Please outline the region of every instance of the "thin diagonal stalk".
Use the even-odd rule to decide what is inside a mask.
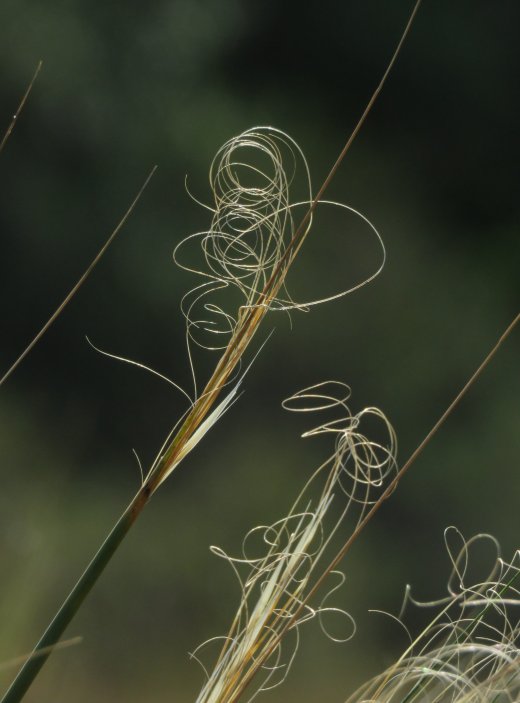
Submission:
[[[103,256],[113,241],[126,223],[158,167],[154,166],[136,195],[134,199],[117,225],[89,265],[82,275],[63,300],[55,311],[35,336],[0,379],[0,386],[3,385],[23,360],[48,330],[83,285]]]
[[[0,152],[2,151],[14,128],[27,100],[35,82],[42,67],[43,63],[40,59],[38,63],[32,78],[22,98],[16,111],[13,116],[5,133],[0,143]]]

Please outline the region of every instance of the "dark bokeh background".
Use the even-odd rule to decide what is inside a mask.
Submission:
[[[207,216],[183,191],[186,173],[192,190],[207,201],[206,173],[213,154],[226,139],[255,124],[271,124],[289,132],[305,150],[316,184],[323,179],[380,78],[410,10],[410,2],[312,0],[307,3],[224,0],[163,0],[151,3],[37,2],[33,0],[3,0],[0,10],[0,118],[6,127],[40,57],[45,65],[13,135],[1,156],[1,370],[5,370],[65,295],[123,213],[154,163],[160,168],[131,219],[90,280],[0,393],[0,663],[29,650],[50,616],[137,487],[139,478],[132,447],[147,465],[183,407],[180,397],[153,377],[99,356],[86,345],[85,334],[102,348],[144,362],[187,386],[190,381],[178,304],[191,279],[172,265],[171,251],[184,235],[206,228]],[[388,251],[388,265],[376,282],[340,302],[293,316],[292,331],[284,318],[270,318],[264,328],[277,330],[248,376],[243,397],[154,499],[67,633],[85,637],[80,646],[53,656],[27,701],[194,701],[202,676],[187,654],[203,639],[224,632],[236,605],[237,590],[227,567],[207,551],[211,543],[236,551],[245,529],[280,516],[325,451],[322,445],[298,438],[306,423],[282,413],[280,399],[302,386],[326,378],[344,379],[353,387],[353,408],[378,404],[397,427],[402,461],[421,439],[517,311],[518,299],[518,2],[425,0],[411,35],[383,93],[334,182],[329,194],[366,212],[382,232]],[[348,581],[340,601],[358,617],[359,635],[350,645],[331,645],[313,625],[304,636],[301,654],[284,688],[265,695],[265,701],[342,701],[357,682],[389,663],[404,643],[399,627],[366,612],[371,607],[398,611],[404,584],[411,581],[418,596],[441,596],[448,572],[441,531],[453,523],[468,535],[485,530],[498,536],[507,554],[518,545],[519,337],[514,335],[423,456],[345,562]],[[366,261],[364,235],[358,225],[329,221],[317,224],[299,269],[313,292],[342,279],[343,262]],[[204,380],[214,359],[198,360],[199,377]],[[6,686],[14,671],[0,669],[1,684]]]

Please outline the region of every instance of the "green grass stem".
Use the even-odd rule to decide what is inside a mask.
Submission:
[[[58,642],[60,638],[108,563],[146,503],[148,499],[147,490],[143,487],[136,495],[109,534],[65,600],[4,696],[1,703],[18,703],[23,697]]]

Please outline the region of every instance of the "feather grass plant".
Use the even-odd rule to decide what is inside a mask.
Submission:
[[[382,261],[368,278],[335,295],[307,302],[294,301],[287,288],[287,275],[308,234],[317,205],[347,206],[325,200],[324,194],[382,88],[418,10],[417,2],[394,54],[374,94],[320,189],[314,195],[304,154],[293,139],[273,127],[256,127],[226,142],[217,153],[209,172],[214,201],[209,207],[212,221],[207,231],[191,235],[175,249],[174,258],[181,266],[204,278],[181,302],[186,321],[187,348],[194,379],[194,396],[177,386],[190,403],[186,412],[167,437],[139,489],[57,613],[5,695],[1,703],[16,703],[21,700],[63,633],[150,498],[235,401],[245,372],[241,372],[241,363],[267,312],[304,309],[350,293],[374,278],[383,266],[385,253],[378,231],[360,214],[382,246]],[[310,387],[288,399],[286,407],[294,411],[342,409],[344,416],[321,423],[306,435],[329,434],[335,438],[334,452],[306,485],[286,517],[272,525],[253,531],[268,548],[261,556],[250,556],[247,550],[238,560],[215,548],[215,552],[229,561],[240,579],[243,597],[214,669],[197,701],[227,703],[238,700],[261,671],[267,678],[256,686],[258,692],[276,684],[288,671],[294,652],[283,661],[282,646],[290,636],[298,640],[298,629],[305,621],[329,611],[330,587],[318,606],[311,604],[317,592],[334,577],[339,561],[442,423],[497,350],[517,322],[518,316],[488,357],[402,468],[397,470],[394,432],[382,412],[372,407],[352,416],[347,405],[349,388],[335,381]],[[192,350],[195,345],[222,351],[214,371],[199,393]],[[351,535],[333,559],[323,566],[326,550],[335,531],[347,515],[353,520]],[[385,441],[370,439],[360,428],[366,419],[381,421],[387,436]],[[187,245],[200,244],[201,265],[195,265],[185,253]],[[339,517],[332,519],[330,510],[335,494],[345,497]],[[295,197],[296,167],[304,171],[305,192]],[[405,683],[406,693],[398,700],[412,700]]]
[[[215,199],[211,228],[202,237],[201,242],[208,269],[200,272],[208,279],[185,301],[184,308],[187,320],[188,351],[196,329],[220,335],[227,332],[230,338],[211,376],[201,393],[190,399],[190,408],[168,436],[144,479],[140,488],[56,614],[3,698],[1,703],[16,703],[21,700],[61,636],[126,535],[156,490],[219,419],[236,397],[240,381],[229,391],[229,386],[235,372],[267,311],[306,308],[318,301],[302,304],[295,303],[284,292],[286,276],[310,230],[313,214],[371,109],[393,66],[420,4],[417,1],[395,51],[372,97],[318,192],[312,197],[307,166],[302,152],[292,139],[273,128],[253,129],[226,143],[218,153],[209,173]],[[246,300],[233,313],[216,304],[206,303],[203,311],[216,315],[220,327],[210,320],[193,317],[194,307],[206,294],[231,287],[239,291]],[[284,158],[293,163],[300,158],[304,163],[309,189],[303,200],[291,200],[289,192],[292,180],[291,170]],[[247,148],[267,159],[267,170],[257,161],[247,162],[241,157]],[[297,227],[292,212],[303,207],[305,213]],[[369,281],[381,270],[381,263]],[[365,281],[350,289],[359,288]],[[225,390],[227,395],[219,400]]]

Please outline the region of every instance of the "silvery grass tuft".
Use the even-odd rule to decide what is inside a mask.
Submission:
[[[233,703],[243,698],[249,701],[285,682],[299,646],[301,626],[317,617],[324,633],[337,642],[347,642],[355,633],[356,625],[349,613],[335,606],[331,597],[344,582],[345,574],[335,569],[337,558],[328,563],[324,558],[332,538],[341,524],[342,534],[356,535],[381,501],[390,495],[402,471],[397,469],[395,433],[383,412],[372,406],[352,415],[347,404],[351,389],[331,380],[305,389],[283,402],[286,409],[297,412],[334,412],[333,417],[302,434],[303,438],[329,433],[335,450],[309,479],[286,516],[269,525],[254,527],[243,539],[241,555],[233,557],[215,546],[211,551],[229,562],[238,580],[241,598],[227,635],[210,639],[193,652],[207,676],[196,703]],[[498,542],[489,535],[477,535],[467,541],[455,527],[445,530],[445,542],[452,568],[446,597],[427,603],[414,599],[408,586],[399,617],[390,616],[401,624],[411,643],[393,665],[353,693],[345,703],[519,703],[520,690],[520,551],[508,563],[501,558]],[[414,638],[401,620],[407,604],[438,611],[426,628]],[[488,572],[479,577],[471,576],[478,546],[490,542],[496,551]],[[330,635],[324,618],[332,618],[345,626],[343,635]],[[206,666],[205,649],[220,644],[221,650],[212,667]],[[371,436],[377,431],[378,440],[368,438],[363,429],[367,421]]]
[[[404,605],[409,601],[419,607],[437,608],[438,612],[427,627],[414,639],[406,629],[411,644],[393,665],[364,685],[347,699],[346,703],[517,703],[520,699],[520,551],[516,551],[509,562],[502,559],[498,543],[492,536],[485,534],[477,535],[466,541],[461,533],[453,527],[445,531],[445,541],[453,570],[448,581],[448,596],[437,601],[423,603],[413,599],[407,589]],[[490,565],[489,572],[478,578],[469,576],[472,552],[483,543],[491,543],[495,550],[495,557]],[[482,558],[475,560],[481,569]]]
[[[329,597],[344,581],[343,573],[329,569],[324,557],[334,534],[341,524],[343,533],[349,521],[353,532],[361,523],[369,506],[376,502],[396,472],[396,437],[390,424],[380,409],[369,407],[353,415],[346,404],[351,391],[345,384],[329,381],[305,389],[285,401],[284,406],[293,412],[333,412],[333,416],[304,433],[304,437],[328,434],[334,450],[308,481],[285,517],[270,525],[256,527],[245,536],[241,556],[232,557],[215,547],[213,552],[226,559],[234,570],[241,592],[240,605],[227,635],[222,638],[222,647],[216,663],[197,699],[197,703],[231,703],[238,700],[248,688],[248,699],[283,682],[295,657],[302,625],[317,616],[325,631],[324,615],[340,617],[346,621],[345,635],[332,638],[343,642],[354,635],[355,625],[349,614],[333,606]],[[365,436],[365,424],[382,436],[378,441]],[[308,601],[321,585],[323,591],[316,606]],[[198,660],[201,655],[200,648],[193,653]]]

